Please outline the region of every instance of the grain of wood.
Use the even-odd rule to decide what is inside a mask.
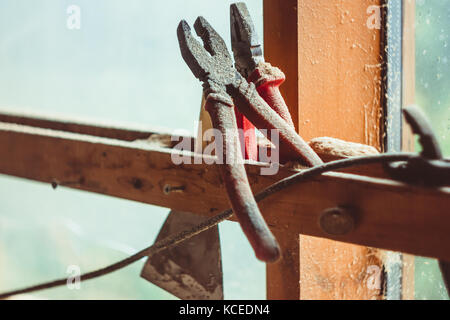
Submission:
[[[163,148],[152,148],[147,145],[42,129],[0,123],[0,152],[6,156],[0,158],[0,173],[48,183],[49,187],[53,181],[72,182],[68,187],[185,211],[192,211],[210,217],[228,208],[228,202],[217,165],[199,164],[188,164],[176,165],[172,159],[173,155],[185,155],[194,162],[194,154]],[[310,181],[290,187],[283,192],[260,202],[261,211],[273,231],[294,234],[303,234],[346,242],[450,260],[450,226],[447,210],[450,197],[450,188],[435,190],[409,186],[388,180],[341,173],[327,173]],[[318,217],[323,210],[345,204],[355,206],[358,210],[355,230],[348,235],[332,237],[324,233],[318,225]],[[260,176],[261,164],[247,164],[246,169],[254,192],[258,192],[277,181],[296,172],[295,170],[282,168],[276,176]],[[164,193],[164,188],[167,184],[184,187],[184,191],[168,194]]]

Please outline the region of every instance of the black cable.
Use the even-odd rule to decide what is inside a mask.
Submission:
[[[419,158],[419,155],[412,153],[397,153],[395,154],[383,154],[371,156],[357,157],[330,162],[311,168],[303,170],[279,181],[270,186],[255,196],[256,201],[258,202],[288,187],[315,177],[326,172],[357,166],[378,163],[383,163],[399,161],[408,161]],[[215,226],[221,222],[230,218],[233,213],[232,209],[227,209],[221,213],[188,230],[183,231],[179,233],[165,238],[129,257],[106,267],[84,274],[80,276],[80,281],[85,281],[100,277],[126,267],[146,256],[150,256],[154,254],[174,246],[194,236]],[[5,299],[15,295],[28,293],[61,286],[67,284],[68,278],[61,279],[3,293],[0,294],[0,299]]]

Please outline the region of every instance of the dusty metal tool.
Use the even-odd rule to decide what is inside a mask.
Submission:
[[[218,225],[206,230],[181,244],[160,252],[149,257],[146,262],[141,272],[141,277],[183,300],[220,300],[224,299],[221,247]],[[199,214],[175,210],[171,210],[160,230],[155,242],[172,235],[187,230],[203,222],[207,219]],[[209,116],[200,112],[200,121],[205,121],[198,129],[197,143],[201,142],[205,130],[212,127],[209,123]],[[201,148],[197,144],[194,148],[194,152],[201,152]],[[204,106],[203,100],[201,106],[202,110]],[[166,196],[171,196],[165,191]]]
[[[231,36],[232,50],[234,54],[235,66],[238,72],[249,82],[254,84],[258,93],[267,103],[291,128],[295,129],[289,110],[280,92],[279,87],[285,80],[285,74],[278,68],[274,67],[269,63],[265,62],[262,46],[247,7],[244,3],[235,3],[230,6],[230,16]],[[288,149],[282,149],[279,155],[280,163],[284,163],[297,160],[298,154]],[[267,137],[271,140],[270,131],[267,131]],[[238,111],[237,113],[244,117]]]
[[[142,277],[179,298],[185,300],[220,300],[224,298],[223,291],[223,280],[220,245],[218,227],[208,230],[174,247],[151,256],[147,261],[141,272]],[[188,229],[204,221],[204,217],[196,214],[185,212],[175,211],[171,211],[157,237],[156,242],[169,236]]]
[[[223,281],[219,235],[217,226],[189,240],[184,245],[175,247],[152,256],[146,263],[141,273],[142,277],[169,292],[182,299],[223,299]],[[258,160],[258,151],[255,128],[251,122],[247,119],[235,108],[237,126],[243,134],[240,141],[244,148],[243,158],[253,160]],[[158,239],[169,234],[189,228],[195,222],[202,218],[194,214],[172,210],[169,214],[160,231]],[[238,52],[242,50],[249,50],[250,43],[243,43],[232,37],[233,52],[237,52],[235,46],[239,46]],[[236,25],[232,29],[241,35],[242,24]],[[233,5],[231,5],[231,19],[233,24]],[[215,275],[206,279],[202,274]],[[185,284],[187,278],[190,281],[190,285]],[[201,137],[204,132],[199,132]],[[209,250],[204,250],[207,246]]]
[[[280,92],[279,87],[285,80],[285,75],[281,70],[265,62],[262,46],[249,12],[244,2],[231,4],[230,9],[230,22],[232,50],[234,55],[235,67],[242,77],[255,84],[257,90],[259,94],[277,114],[293,128],[295,128],[294,124],[287,106]],[[245,139],[245,150],[249,150],[245,156],[249,155],[249,159],[257,159],[257,157],[252,157],[258,145],[249,142],[256,142],[254,126],[248,119],[235,108],[238,124],[238,128],[244,129]],[[294,152],[294,155],[284,154],[280,154],[280,163],[284,163],[288,161],[295,160],[296,156]],[[267,132],[268,137],[270,138],[270,132]]]
[[[419,135],[419,142],[422,148],[421,155],[422,157],[414,161],[389,164],[385,165],[386,170],[392,178],[403,182],[420,185],[428,187],[450,186],[450,162],[444,158],[437,139],[427,118],[421,110],[415,105],[405,107],[403,111],[405,118],[411,127],[413,133]],[[450,292],[450,261],[437,260],[448,292]]]
[[[147,260],[141,272],[141,277],[158,286],[166,291],[183,300],[220,300],[224,299],[221,246],[218,226],[215,226],[199,234],[179,245],[150,256]],[[155,242],[182,231],[188,230],[204,221],[205,217],[199,214],[175,210],[171,210],[160,230]],[[205,122],[199,127],[197,143],[202,140],[203,130],[210,128],[209,121],[209,115],[204,115],[201,111],[199,120]],[[172,192],[167,192],[164,186],[164,193],[170,197]],[[194,152],[202,152],[198,149],[198,144],[194,148]],[[201,106],[203,110],[203,101]]]
[[[223,299],[223,283],[219,234],[216,226],[203,235],[203,233],[186,242],[185,245],[175,247],[152,256],[146,263],[142,271],[141,276],[169,292],[182,299]],[[236,67],[242,76],[255,84],[258,92],[275,112],[293,128],[293,123],[286,105],[277,87],[285,80],[284,74],[278,69],[265,62],[262,52],[262,48],[249,13],[244,2],[230,5],[231,38]],[[258,151],[254,125],[235,107],[235,112],[237,127],[243,130],[243,136],[240,141],[244,146],[244,159],[258,160]],[[201,218],[189,213],[172,210],[166,220],[157,238],[185,229]],[[210,278],[205,278],[201,274],[209,274]],[[209,250],[203,250],[204,246]],[[185,282],[189,279],[189,285]]]
[[[183,57],[196,77],[204,83],[204,90],[211,88],[218,89],[222,95],[229,94],[228,101],[232,97],[235,105],[244,116],[248,119],[259,129],[277,130],[279,134],[280,146],[280,151],[292,154],[294,159],[301,161],[306,165],[311,166],[322,164],[321,160],[317,155],[301,137],[264,100],[257,91],[254,84],[249,84],[235,69],[226,47],[222,39],[209,24],[207,30],[197,28],[200,36],[202,37],[205,44],[205,48],[192,36],[189,26],[184,20],[179,25],[178,31],[180,46]],[[223,42],[223,47],[214,54],[210,54],[206,49],[211,48],[211,43]],[[196,25],[201,25],[202,21],[207,24],[206,19],[199,17],[196,22]]]
[[[223,141],[219,148],[219,155],[234,155],[238,159],[232,163],[226,162],[221,166],[222,174],[231,204],[238,219],[258,258],[268,262],[277,260],[280,254],[278,244],[268,228],[257,206],[250,188],[240,157],[239,147],[233,137],[237,129],[236,123],[232,110],[235,103],[241,113],[253,123],[257,128],[266,129],[278,129],[282,148],[293,151],[299,158],[309,165],[322,164],[321,160],[306,143],[259,95],[254,86],[249,84],[236,70],[233,66],[233,62],[223,40],[203,17],[199,17],[194,25],[197,34],[203,41],[203,46],[192,36],[190,28],[186,21],[180,21],[177,32],[182,56],[195,76],[203,82],[204,90],[207,97],[206,109],[210,113],[214,128],[221,130],[222,137],[218,141]]]
[[[278,68],[272,66],[265,61],[262,46],[247,7],[245,3],[240,2],[230,5],[230,16],[231,36],[232,50],[234,54],[235,66],[238,72],[246,79],[250,82],[254,83],[259,94],[269,105],[275,111],[294,129],[294,124],[287,106],[280,92],[279,87],[286,79],[284,73]]]
[[[257,57],[262,57],[262,48],[256,46],[254,51],[251,44],[241,40],[241,36],[244,26],[240,23],[240,19],[236,19],[236,11],[240,9],[243,6],[249,18],[250,16],[246,7],[245,4],[238,3],[238,4],[230,4],[230,20],[231,38],[232,50],[234,54],[235,66],[236,68],[244,78],[248,78],[248,75],[246,65],[249,61],[253,61],[253,54]],[[245,149],[244,158],[252,160],[258,160],[258,147],[255,126],[235,107],[235,111],[238,128],[242,130],[244,137],[241,141],[244,145],[244,151]],[[256,35],[253,24],[252,23],[249,27],[252,34]]]
[[[420,144],[422,148],[421,157],[415,161],[403,162],[398,162],[385,165],[385,169],[393,179],[412,184],[416,184],[425,186],[434,187],[446,186],[450,185],[450,163],[448,159],[444,159],[440,147],[429,122],[423,112],[416,105],[412,105],[404,108],[403,112],[406,120],[410,125],[414,134],[418,135]]]

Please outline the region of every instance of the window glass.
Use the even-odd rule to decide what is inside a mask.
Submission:
[[[0,6],[0,107],[24,108],[53,113],[71,114],[104,120],[113,120],[158,125],[173,128],[183,128],[193,131],[193,123],[199,116],[201,85],[194,77],[181,57],[176,34],[176,27],[182,18],[192,24],[199,15],[205,16],[226,41],[230,49],[229,4],[236,1],[174,0],[169,1],[123,0],[40,0],[36,1],[18,0],[2,0]],[[262,0],[246,1],[262,39]],[[67,12],[74,3],[79,10],[79,26],[71,18],[74,11]]]
[[[201,100],[201,86],[181,58],[175,29],[182,18],[192,24],[198,15],[205,16],[229,44],[229,4],[235,1],[211,0],[174,0],[168,1],[128,0],[37,0],[1,0],[0,8],[0,108],[76,116],[96,120],[135,123],[185,129],[195,132],[194,121],[198,120]],[[150,245],[154,240],[169,210],[138,203],[62,188],[52,190],[50,186],[0,175],[0,292],[66,276],[71,266],[77,266],[85,272],[110,264]],[[257,261],[238,224],[227,222],[220,225],[223,259],[225,299],[265,299],[265,265]],[[80,290],[70,290],[66,287],[34,293],[28,297],[71,299],[109,298],[142,299],[164,299],[173,297],[139,277],[144,260],[127,268],[102,278],[82,283]],[[250,0],[247,3],[262,39],[262,0]]]
[[[450,0],[416,0],[416,101],[424,110],[430,119],[445,156],[450,157],[450,47]],[[415,282],[416,294],[416,299],[449,299],[436,260],[423,258],[416,258]]]

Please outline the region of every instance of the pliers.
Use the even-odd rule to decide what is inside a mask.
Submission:
[[[246,6],[244,3],[231,4],[231,31],[232,45],[235,61],[235,67],[241,78],[231,85],[227,86],[228,92],[233,98],[237,108],[242,113],[259,129],[267,129],[263,132],[270,141],[271,128],[279,131],[280,141],[279,150],[282,161],[294,160],[302,162],[305,166],[315,166],[323,163],[320,158],[296,132],[292,119],[284,100],[279,90],[279,86],[284,82],[285,76],[281,70],[265,62],[262,52],[262,48]],[[252,112],[249,107],[254,109]]]
[[[235,66],[238,72],[246,79],[250,82],[254,83],[259,94],[269,105],[275,111],[294,129],[294,124],[285,102],[280,92],[279,87],[285,80],[285,76],[282,71],[266,62],[263,55],[263,50],[247,7],[245,3],[235,3],[230,6],[230,16],[231,36],[232,50],[234,54]]]
[[[240,3],[231,8],[235,43],[239,39],[243,42],[240,48],[235,48],[234,52],[237,57],[236,66],[244,75],[237,71],[224,41],[203,17],[198,17],[194,25],[196,33],[203,41],[203,46],[195,39],[187,22],[183,20],[178,26],[177,33],[182,56],[194,75],[202,82],[206,99],[205,109],[209,112],[214,128],[220,131],[222,137],[216,137],[216,154],[223,157],[223,163],[220,167],[223,180],[228,194],[228,198],[242,228],[254,250],[257,258],[266,262],[274,262],[280,257],[280,249],[276,240],[262,217],[251,190],[245,171],[240,150],[239,141],[235,139],[237,135],[237,125],[234,109],[235,105],[239,112],[259,129],[278,130],[280,143],[279,148],[281,153],[290,154],[305,165],[312,166],[323,164],[321,159],[295,131],[292,124],[287,123],[261,96],[253,83],[249,83],[245,77],[256,74],[262,58],[262,52],[253,49],[255,36],[254,30],[250,26],[248,11]],[[277,87],[272,85],[266,92],[268,101],[279,101],[280,94],[276,92]],[[254,76],[258,87],[264,88],[264,84],[269,83],[258,77]],[[228,161],[229,156],[233,156],[233,161]],[[251,51],[247,55],[244,51]]]

